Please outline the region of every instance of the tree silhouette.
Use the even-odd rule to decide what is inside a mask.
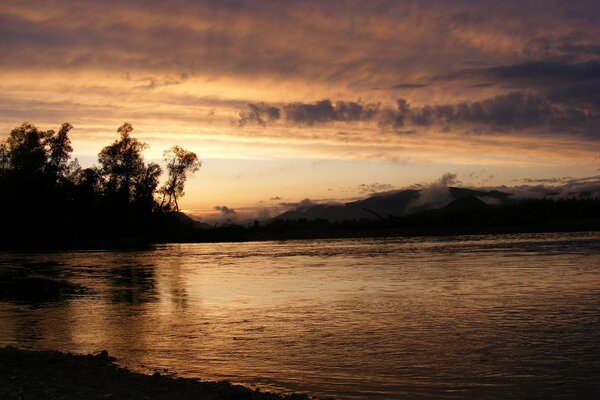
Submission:
[[[47,133],[38,129],[33,125],[24,122],[22,125],[12,130],[6,141],[4,148],[7,168],[15,173],[20,173],[29,177],[34,176],[40,177],[44,175],[47,158],[47,150],[45,146],[45,141]]]
[[[197,155],[178,146],[174,146],[164,152],[164,159],[166,163],[169,176],[166,183],[161,187],[160,192],[163,196],[162,198],[161,207],[171,210],[179,211],[177,198],[184,196],[184,187],[188,172],[193,173],[197,171],[201,166],[201,161],[199,161]]]
[[[141,209],[151,210],[155,208],[155,204],[154,193],[156,192],[159,182],[160,175],[162,174],[162,169],[157,163],[150,163],[144,170],[142,175],[136,180],[135,187],[135,201]]]
[[[73,151],[70,140],[68,136],[69,132],[73,127],[70,123],[63,123],[58,133],[51,130],[46,133],[45,141],[48,151],[48,161],[47,165],[48,173],[56,179],[65,173],[68,167],[71,152]]]
[[[131,135],[133,128],[131,124],[125,122],[118,130],[119,138],[101,150],[98,156],[99,165],[82,169],[77,159],[71,160],[72,146],[68,135],[74,126],[65,122],[58,131],[50,130],[44,131],[28,123],[24,123],[12,130],[6,139],[0,140],[0,189],[0,246],[43,245],[47,243],[58,245],[68,242],[76,243],[86,241],[140,238],[144,240],[170,240],[183,232],[193,232],[194,226],[190,219],[169,211],[179,211],[177,200],[182,196],[187,173],[196,171],[200,166],[197,155],[176,146],[165,152],[169,176],[164,186],[157,191],[162,170],[157,163],[145,164],[142,152],[148,146]],[[163,204],[159,205],[155,197],[157,193],[163,194]]]
[[[2,142],[1,144],[0,142],[0,179],[1,179],[0,183],[4,183],[2,182],[6,177],[6,173],[7,175],[10,165],[10,159],[8,147],[6,143]]]
[[[101,165],[101,172],[106,181],[106,191],[108,195],[114,195],[128,203],[135,202],[135,194],[136,184],[143,180],[146,174],[146,168],[141,152],[148,146],[137,139],[131,137],[131,133],[134,129],[130,123],[125,123],[117,130],[120,135],[120,139],[115,141],[112,145],[106,146],[99,154],[98,160]]]

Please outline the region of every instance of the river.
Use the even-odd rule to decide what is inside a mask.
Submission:
[[[130,369],[212,380],[225,379],[266,390],[306,392],[313,395],[343,399],[454,398],[598,398],[600,386],[600,233],[568,233],[446,237],[159,245],[144,251],[83,251],[27,254],[0,252],[0,272],[6,276],[30,276],[72,283],[86,289],[66,298],[30,301],[6,298],[0,300],[0,345],[88,353],[105,349]]]

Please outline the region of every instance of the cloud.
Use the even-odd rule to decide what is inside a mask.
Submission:
[[[438,208],[446,205],[452,200],[452,196],[448,188],[449,186],[460,185],[461,181],[457,179],[457,174],[448,172],[441,176],[438,180],[428,183],[413,184],[410,188],[419,190],[420,196],[414,200],[407,206],[407,210],[414,210],[424,206],[431,208]]]
[[[471,78],[483,78],[492,79],[496,81],[509,81],[518,82],[524,85],[536,85],[550,83],[555,84],[564,82],[585,81],[600,79],[600,62],[593,60],[580,63],[571,63],[560,61],[546,61],[542,60],[508,65],[501,65],[490,67],[466,69],[433,78],[438,81]]]
[[[388,184],[379,183],[375,182],[377,183],[367,184],[359,184],[357,188],[358,193],[361,194],[372,194],[380,192],[389,191],[394,189],[394,185]]]
[[[547,90],[549,100],[554,102],[561,103],[570,107],[577,107],[582,110],[597,117],[600,105],[600,81],[596,82],[590,82],[573,84],[561,86]]]
[[[284,202],[280,203],[280,206],[285,208],[292,209],[303,209],[319,204],[310,199],[306,198],[298,202]]]
[[[511,199],[518,200],[541,198],[563,199],[572,198],[600,198],[600,175],[577,178],[568,177],[546,178],[526,178],[522,180],[527,184],[511,186],[496,186],[492,187],[484,186],[468,187],[471,189],[485,191],[496,190],[509,193]],[[420,197],[409,204],[408,209],[415,210],[422,206],[437,208],[444,206],[453,199],[448,187],[461,187],[462,183],[454,173],[447,173],[434,182],[415,184],[408,187],[410,189],[416,189],[420,191]],[[481,199],[489,204],[495,204],[498,200],[486,196]]]
[[[582,177],[578,178],[570,177],[532,178],[522,178],[523,185],[507,186],[481,187],[480,190],[497,190],[510,193],[512,199],[519,200],[541,198],[561,199],[574,198],[600,198],[600,175]]]
[[[537,36],[527,41],[522,50],[523,54],[529,57],[535,58],[558,59],[558,60],[566,58],[575,59],[594,57],[600,56],[600,46],[595,38],[582,32],[571,32],[566,35],[560,36],[549,34]]]
[[[511,126],[518,128],[542,124],[555,115],[552,105],[544,98],[534,93],[524,92],[512,92],[508,94],[495,96],[481,101],[471,102],[462,102],[454,105],[448,104],[421,107],[411,113],[411,121],[417,125],[430,125],[436,122],[445,124],[456,123],[475,123],[493,126]]]
[[[600,198],[600,175],[576,178],[570,177],[536,178],[523,178],[524,185],[504,186],[464,185],[457,174],[448,172],[431,182],[417,183],[401,189],[419,190],[420,197],[412,201],[407,208],[410,213],[421,209],[438,208],[446,205],[454,199],[448,187],[463,187],[474,190],[485,191],[497,190],[508,194],[507,199],[520,200],[539,198],[561,199],[574,198]],[[220,214],[204,215],[201,220],[210,223],[221,223],[229,219],[241,224],[251,224],[254,220],[267,221],[286,211],[293,210],[304,210],[310,207],[321,204],[336,204],[331,199],[315,201],[307,198],[298,202],[288,202],[268,207],[258,204],[253,207],[245,207],[231,215],[232,209],[226,206],[214,207]],[[507,203],[496,196],[480,196],[481,200],[488,204],[500,205]],[[387,184],[363,184],[356,187],[359,192],[361,188],[391,189]],[[351,200],[358,200],[374,194],[365,190],[359,194],[362,195]],[[465,173],[466,178],[471,178],[484,171]]]
[[[600,110],[589,111],[575,104],[568,104],[565,97],[591,97],[595,102],[600,96],[597,92],[584,86],[575,95],[571,91],[568,95],[555,92],[553,97],[549,98],[540,93],[529,91],[514,91],[477,101],[427,105],[412,107],[406,99],[397,99],[395,108],[382,106],[378,103],[365,104],[349,101],[339,101],[334,105],[330,100],[326,99],[312,103],[291,103],[279,108],[265,104],[248,104],[248,111],[240,113],[239,125],[244,125],[252,121],[264,126],[268,121],[278,121],[282,112],[283,120],[290,125],[313,125],[337,122],[349,123],[368,122],[376,124],[381,129],[393,129],[398,131],[403,128],[412,129],[434,126],[447,132],[453,126],[461,127],[465,132],[484,131],[492,132],[522,131],[533,127],[539,133],[556,132],[563,131],[580,133],[592,136],[600,133]],[[265,118],[266,110],[272,109],[276,118]]]
[[[373,119],[379,111],[379,105],[375,104],[364,104],[360,102],[346,101],[339,101],[334,104],[328,99],[324,99],[313,103],[306,103],[298,102],[286,104],[283,108],[286,121],[294,124],[313,125],[318,123],[339,122],[347,122],[368,121]]]
[[[592,60],[582,63],[576,63],[572,64],[568,63],[547,61],[531,61],[526,63],[504,66],[493,67],[481,70],[483,75],[499,79],[508,79],[534,81],[543,81],[552,80],[553,82],[562,81],[584,81],[598,79],[600,78],[600,62]]]
[[[141,78],[137,81],[147,81],[147,83],[135,87],[135,88],[149,90],[156,89],[157,87],[166,86],[179,85],[183,83],[188,80],[189,74],[185,73],[181,73],[178,78],[168,77],[161,77],[163,78],[155,77],[151,77]],[[131,80],[131,77],[129,73],[126,73],[124,77],[125,80]]]
[[[553,184],[560,183],[573,179],[574,178],[568,177],[563,177],[561,178],[525,178],[524,177],[523,182],[530,183],[549,184]]]
[[[281,113],[280,109],[274,106],[269,105],[265,103],[259,103],[255,104],[249,103],[247,106],[247,110],[239,113],[239,117],[238,122],[239,126],[244,126],[248,124],[253,123],[257,124],[261,126],[266,126],[267,122],[271,122],[279,120]]]
[[[439,160],[515,163],[513,155],[520,154],[520,163],[577,153],[556,151],[565,144],[554,139],[574,139],[567,147],[595,151],[599,129],[600,85],[597,75],[600,28],[597,1],[585,1],[524,4],[520,2],[454,1],[397,2],[393,0],[318,2],[237,1],[217,1],[125,2],[113,0],[80,2],[23,0],[4,2],[0,8],[0,119],[7,129],[24,120],[50,125],[71,120],[87,132],[75,150],[84,149],[89,156],[96,153],[118,121],[132,120],[156,151],[175,136],[214,154],[230,157],[288,157],[307,156],[358,159],[407,159],[424,161]],[[489,133],[500,133],[493,144]]]
[[[517,186],[509,189],[509,191],[513,193],[513,199],[519,200],[537,198],[565,199],[570,198],[600,198],[600,180],[596,182],[579,183],[575,185],[571,184],[555,185],[529,185]]]
[[[215,206],[214,209],[221,212],[224,216],[233,216],[237,215],[237,212],[232,208],[230,208],[226,206]]]
[[[177,0],[169,2],[121,2],[110,0],[99,2],[40,1],[24,0],[4,4],[0,13],[0,64],[20,68],[23,59],[27,59],[27,68],[47,68],[130,70],[140,69],[157,72],[188,71],[213,77],[245,76],[251,78],[273,77],[310,82],[340,83],[354,87],[378,87],[408,89],[424,88],[423,78],[440,75],[443,71],[464,69],[465,64],[496,64],[512,60],[543,59],[570,56],[572,61],[580,61],[598,54],[597,4],[593,1],[553,3],[551,7],[541,3],[523,5],[518,2],[493,3],[488,1],[476,2],[460,0],[452,2],[430,1],[419,3],[384,0],[365,2],[348,0],[337,4],[310,1],[292,6],[287,2],[264,1],[207,1]]]
[[[571,107],[570,113],[574,109],[598,115],[600,102],[600,62],[597,58],[580,62],[570,62],[562,60],[539,60],[516,64],[500,65],[490,67],[467,69],[436,78],[441,81],[458,79],[477,80],[485,80],[486,82],[471,83],[469,87],[482,88],[494,86],[508,86],[521,89],[519,93],[535,93],[538,97],[550,102],[560,111],[561,107],[567,106]]]
[[[301,125],[309,125],[324,124],[334,122],[351,122],[368,121],[372,120],[376,117],[380,110],[379,104],[365,104],[361,102],[347,101],[339,101],[334,104],[328,99],[324,99],[311,103],[296,102],[285,104],[281,107],[264,103],[249,103],[246,110],[239,113],[238,125],[244,126],[250,123],[254,123],[262,126],[266,126],[268,122],[276,122],[283,115],[286,122],[290,124]]]
[[[395,89],[419,89],[424,88],[430,86],[430,84],[426,83],[402,83],[394,85],[390,88]]]

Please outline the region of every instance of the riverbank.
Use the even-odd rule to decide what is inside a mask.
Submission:
[[[20,349],[8,346],[0,349],[0,398],[8,400],[53,399],[77,400],[82,399],[119,399],[142,400],[204,399],[219,400],[233,399],[266,400],[307,400],[312,398],[302,394],[289,394],[285,395],[263,392],[227,382],[208,382],[186,378],[177,378],[157,373],[150,375],[136,373],[116,365],[113,358],[104,351],[94,355],[77,355],[52,351],[37,351]]]
[[[326,226],[294,226],[294,220],[289,225],[274,229],[262,227],[245,227],[236,225],[222,228],[197,229],[184,235],[168,236],[157,238],[133,237],[117,237],[110,239],[94,239],[66,240],[61,242],[4,240],[0,242],[0,251],[36,252],[86,250],[151,250],[157,245],[175,243],[191,243],[254,242],[300,240],[386,238],[407,237],[405,238],[487,235],[533,234],[552,233],[600,232],[600,218],[586,220],[573,220],[523,225],[450,226],[412,228],[373,226],[356,226],[350,227]]]

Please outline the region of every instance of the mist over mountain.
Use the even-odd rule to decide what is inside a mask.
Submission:
[[[503,192],[496,190],[486,191],[455,187],[447,187],[443,190],[431,189],[410,189],[376,194],[361,200],[340,204],[320,204],[296,209],[285,212],[274,219],[294,220],[303,218],[310,219],[325,219],[331,221],[338,221],[356,219],[369,219],[373,220],[404,216],[413,213],[444,207],[460,199],[475,198],[484,204],[508,204],[514,201],[511,193]]]
[[[374,190],[369,194],[365,193],[363,198],[342,201],[305,199],[295,203],[279,197],[269,198],[270,204],[265,201],[255,207],[232,208],[227,206],[215,206],[216,214],[194,218],[211,226],[218,226],[225,223],[252,225],[257,221],[262,222],[274,221],[279,219],[287,221],[301,219],[313,220],[322,219],[330,222],[354,220],[373,221],[405,216],[431,210],[443,209],[450,205],[451,209],[456,207],[476,209],[483,205],[493,208],[507,206],[526,200],[544,199],[553,200],[576,199],[600,199],[600,175],[578,178],[569,177],[551,178],[526,178],[521,180],[515,186],[465,187],[456,174],[447,173],[433,182],[416,184],[403,188],[375,192],[376,189],[388,189],[394,186],[387,184],[359,185]],[[472,198],[467,201],[453,202],[467,198]]]
[[[435,209],[480,209],[484,207],[499,207],[512,204],[524,199],[538,199],[595,198],[600,197],[600,176],[577,179],[563,178],[551,180],[542,180],[528,179],[526,183],[538,183],[510,187],[506,186],[490,188],[469,188],[453,186],[460,183],[454,174],[447,173],[438,180],[427,185],[415,185],[408,189],[376,193],[363,199],[339,204],[316,204],[309,202],[287,211],[273,218],[286,220],[305,219],[311,220],[323,219],[331,222],[356,219],[373,220],[399,217]]]

